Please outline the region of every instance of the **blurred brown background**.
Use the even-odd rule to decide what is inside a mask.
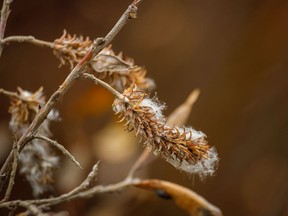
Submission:
[[[210,144],[216,146],[220,157],[220,164],[215,176],[209,177],[203,182],[198,178],[181,173],[162,160],[156,161],[140,173],[143,177],[158,178],[182,184],[194,190],[222,209],[224,215],[259,215],[263,216],[288,215],[288,1],[278,0],[208,0],[145,0],[140,7],[138,19],[131,22],[123,29],[113,42],[114,51],[123,51],[125,55],[133,57],[138,65],[143,65],[147,68],[149,76],[155,80],[159,99],[168,105],[166,115],[179,105],[193,88],[201,88],[201,95],[193,110],[189,124],[207,134]],[[84,81],[76,84],[57,107],[60,111],[63,122],[54,124],[52,130],[55,138],[74,153],[86,170],[80,171],[65,159],[58,175],[56,194],[63,193],[79,183],[97,160],[101,159],[99,183],[103,184],[116,182],[123,178],[131,165],[141,151],[141,147],[134,145],[133,137],[127,137],[121,133],[123,128],[112,125],[114,117],[110,108],[112,101],[111,95],[99,87],[95,87],[89,82]],[[64,29],[73,34],[88,36],[92,38],[105,35],[112,27],[131,1],[125,0],[92,0],[78,1],[74,0],[26,1],[14,0],[11,6],[12,11],[7,24],[6,35],[32,35],[40,39],[51,41],[61,36]],[[42,48],[29,44],[12,44],[5,48],[0,61],[0,87],[13,92],[18,85],[33,92],[42,85],[48,98],[69,73],[69,67],[58,68],[59,62],[48,48]],[[187,215],[171,201],[162,200],[154,194],[135,189],[130,189],[118,194],[99,195],[90,200],[79,200],[56,207],[55,209],[67,209],[71,215]],[[7,110],[9,102],[5,96],[0,95],[0,158],[1,164],[8,153],[9,133],[7,127],[10,118]],[[14,188],[14,198],[31,198],[29,185],[19,177]],[[96,143],[105,143],[105,137],[113,135],[117,141],[117,133],[124,137],[121,145],[113,144],[119,154],[118,158],[106,157],[116,151]]]

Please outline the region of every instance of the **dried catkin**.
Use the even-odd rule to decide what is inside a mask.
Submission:
[[[19,155],[20,169],[20,174],[24,175],[31,186],[33,191],[33,195],[36,197],[52,188],[52,184],[54,181],[54,172],[59,163],[59,157],[55,155],[53,150],[49,144],[45,141],[37,139],[34,139],[27,144]],[[41,88],[34,93],[18,88],[17,97],[11,97],[11,103],[8,111],[11,113],[11,119],[9,123],[10,127],[18,139],[25,133],[41,106],[45,105],[45,100],[42,92],[43,88]],[[37,134],[48,137],[52,135],[49,129],[50,121],[57,120],[58,118],[58,112],[52,111],[47,117],[47,118],[39,128]]]
[[[136,83],[138,87],[144,90],[152,90],[155,86],[154,81],[146,76],[147,71],[144,67],[140,67],[135,64],[133,59],[128,57],[124,58],[122,52],[116,54],[112,49],[111,45],[102,50],[96,57],[92,59],[87,68],[87,72],[91,73],[100,79],[105,81],[118,90],[122,92],[125,88],[129,87],[132,83]],[[85,38],[82,36],[71,35],[64,31],[63,35],[59,38],[54,41],[54,54],[60,61],[60,66],[69,64],[71,69],[78,63],[93,46],[93,41],[87,37]]]
[[[113,107],[114,111],[122,117],[121,121],[127,120],[125,125],[129,131],[134,130],[136,134],[141,136],[145,141],[144,145],[147,145],[155,155],[161,156],[178,169],[191,173],[197,173],[202,177],[213,174],[217,165],[218,159],[216,150],[208,145],[205,134],[190,127],[183,127],[171,126],[166,123],[166,119],[162,113],[165,107],[155,99],[149,99],[145,93],[137,89],[136,85],[133,85],[122,93],[128,100],[128,102],[118,99],[114,100]]]

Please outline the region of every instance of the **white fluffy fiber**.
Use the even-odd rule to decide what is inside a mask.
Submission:
[[[167,161],[168,162],[178,169],[179,169],[191,174],[197,174],[202,178],[203,178],[209,175],[213,175],[213,173],[214,173],[218,163],[218,155],[216,150],[213,146],[213,148],[210,148],[207,153],[207,158],[204,158],[204,157],[195,164],[188,163],[188,162],[184,160],[185,161],[180,162],[178,158],[168,158],[166,159]]]
[[[165,105],[160,103],[147,98],[143,99],[139,105],[145,107],[149,107],[153,112],[154,114],[155,112],[155,118],[158,120],[163,121],[165,118],[162,113],[163,111],[163,109],[164,111],[166,107]]]
[[[214,172],[218,163],[218,156],[217,152],[215,148],[210,148],[207,152],[207,158],[202,157],[202,159],[198,161],[197,162],[196,164],[192,164],[185,161],[180,162],[178,158],[174,157],[175,158],[166,158],[167,161],[177,168],[186,172],[193,174],[193,173],[197,174],[202,178],[208,175],[212,175]],[[155,118],[158,120],[163,121],[164,117],[162,113],[163,111],[166,107],[162,104],[154,101],[150,99],[145,99],[140,103],[140,107],[141,106],[149,107],[155,114]],[[206,136],[203,132],[194,130],[192,127],[174,127],[175,133],[177,129],[182,135],[182,133],[186,133],[186,139],[190,139],[194,141],[200,138],[206,138]],[[153,153],[157,154],[157,152]],[[170,126],[165,126],[168,127]]]
[[[218,161],[218,156],[217,152],[215,148],[210,148],[207,152],[207,154],[194,164],[192,164],[184,160],[180,161],[175,155],[172,157],[166,158],[167,162],[168,162],[178,169],[179,169],[191,174],[198,174],[202,178],[208,175],[212,175],[217,167]],[[155,114],[154,116],[157,120],[157,121],[165,123],[165,118],[162,112],[166,107],[162,104],[157,101],[148,98],[144,98],[138,106],[147,107]],[[164,128],[171,128],[176,133],[178,132],[182,134],[186,132],[186,139],[189,140],[194,141],[200,138],[206,138],[206,135],[200,131],[196,131],[191,127],[172,127],[164,124]],[[115,112],[123,112],[126,107],[117,105],[113,107]],[[156,155],[159,155],[159,151],[152,152]]]

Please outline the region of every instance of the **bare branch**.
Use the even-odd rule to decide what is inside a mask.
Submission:
[[[65,94],[74,84],[80,77],[86,65],[104,48],[111,43],[117,34],[125,25],[129,20],[136,17],[137,11],[137,6],[141,1],[137,1],[128,6],[127,10],[123,14],[118,21],[107,35],[103,38],[97,38],[92,48],[73,69],[62,84],[60,86],[52,95],[46,104],[39,112],[36,116],[26,132],[19,140],[17,144],[19,148],[20,153],[24,147],[36,134],[39,127],[47,117],[48,114],[63,97]],[[13,160],[13,152],[10,152],[10,154],[2,167],[0,173],[0,192],[2,189],[3,185],[7,178],[9,172],[11,172],[11,164]]]
[[[145,164],[147,164],[151,161],[155,159],[153,158],[157,158],[153,155],[152,155],[149,149],[150,148],[145,147],[145,148],[137,160],[133,165],[128,174],[127,178],[132,178],[134,176],[135,172],[142,168]]]
[[[60,144],[56,141],[50,139],[50,138],[40,135],[36,135],[35,137],[34,135],[34,138],[39,139],[46,141],[50,144],[57,148],[58,149],[74,163],[81,169],[83,169],[81,165],[80,164],[70,152],[66,149],[65,148],[64,146]]]
[[[184,103],[183,103],[179,106],[168,116],[167,123],[170,125],[175,125],[180,126],[185,125],[189,117],[193,107],[198,98],[200,94],[200,90],[198,89],[196,89],[192,91],[187,98]]]
[[[12,41],[12,43],[14,42],[21,43],[26,42],[34,44],[39,46],[51,48],[53,49],[54,47],[54,43],[41,40],[37,39],[33,36],[9,36],[11,37],[7,37],[1,40],[2,45],[9,45]]]
[[[0,94],[3,94],[9,97],[13,97],[21,99],[19,95],[15,92],[13,92],[7,91],[1,88],[0,90]]]
[[[129,178],[114,184],[106,185],[105,186],[101,185],[96,186],[82,192],[73,194],[74,195],[64,198],[51,198],[48,202],[48,198],[45,202],[46,202],[45,207],[55,205],[60,203],[70,201],[79,198],[89,198],[95,196],[96,194],[100,194],[114,192],[121,190],[127,187],[135,184],[139,182],[140,180],[132,178]],[[39,201],[41,202],[41,200],[36,200],[35,201],[35,205]],[[34,203],[34,201],[33,201],[30,203]],[[43,205],[40,207],[44,207],[44,205]],[[1,203],[0,206],[1,208]]]
[[[15,138],[12,151],[13,151],[13,155],[14,157],[12,166],[12,170],[10,176],[9,183],[4,197],[0,202],[1,203],[6,201],[9,200],[13,187],[15,183],[15,181],[14,183],[17,168],[18,164],[18,149],[17,145],[16,136],[13,135]]]
[[[84,73],[83,76],[83,78],[89,79],[93,81],[96,85],[99,85],[103,87],[109,91],[118,98],[122,100],[128,100],[128,98],[124,98],[126,97],[113,88],[108,84],[105,82],[97,78],[93,75],[92,74]]]
[[[35,204],[40,205],[47,205],[45,206],[55,205],[62,202],[66,201],[71,197],[78,194],[83,191],[87,189],[88,187],[92,185],[93,181],[96,181],[96,177],[98,173],[98,168],[99,162],[93,166],[93,167],[91,171],[87,177],[82,183],[82,184],[75,188],[71,191],[67,193],[55,198],[51,198],[39,200],[34,200],[37,202],[34,202]],[[30,201],[28,202],[32,202],[34,201]],[[0,206],[1,208],[1,204]]]
[[[13,0],[3,0],[3,3],[1,11],[0,26],[0,41],[2,41],[2,39],[3,39],[6,27],[6,22],[7,24],[8,17],[10,13],[10,4],[11,4]],[[4,44],[0,43],[0,58],[3,50],[3,45]]]
[[[94,165],[92,170],[82,184],[76,188],[69,192],[58,197],[50,198],[46,199],[26,200],[25,201],[21,200],[17,200],[6,202],[0,203],[0,208],[8,208],[20,206],[27,208],[30,204],[38,209],[42,209],[51,206],[64,202],[65,202],[79,198],[87,198],[92,197],[97,194],[113,192],[121,190],[129,186],[137,184],[140,180],[132,178],[127,178],[122,181],[117,183],[104,186],[102,185],[95,186],[89,189],[86,189],[95,181],[98,170],[98,163]]]

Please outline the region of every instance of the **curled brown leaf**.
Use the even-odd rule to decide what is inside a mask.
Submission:
[[[189,189],[174,183],[169,182],[156,179],[149,180],[145,180],[138,182],[134,184],[135,186],[143,189],[155,191],[155,192],[159,191],[167,197],[171,197],[178,206],[183,209],[191,215],[196,216],[222,216],[222,213],[220,209],[209,202],[201,196]]]

